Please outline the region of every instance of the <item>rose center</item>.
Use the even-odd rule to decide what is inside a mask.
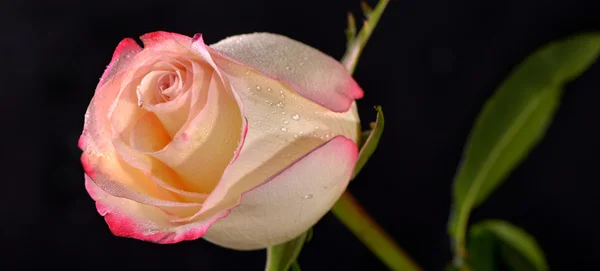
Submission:
[[[162,75],[157,82],[157,92],[159,100],[165,101],[169,101],[176,97],[178,93],[179,88],[178,87],[180,79],[178,75],[174,72],[169,72],[169,73]]]

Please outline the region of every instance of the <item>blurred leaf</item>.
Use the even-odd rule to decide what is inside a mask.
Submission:
[[[299,270],[299,266],[296,261],[306,240],[308,236],[308,232],[306,232],[294,239],[282,244],[275,246],[269,247],[267,250],[267,262],[265,270],[268,271],[285,271],[289,270],[293,266],[293,270]]]
[[[290,270],[293,271],[301,271],[300,265],[299,265],[297,261],[296,261],[290,266]]]
[[[531,262],[527,260],[524,256],[520,254],[509,246],[505,244],[501,244],[500,249],[501,259],[503,260],[503,264],[504,270],[511,271],[526,271],[539,270],[534,267]],[[549,269],[544,269],[547,270]]]
[[[377,147],[384,128],[384,117],[381,106],[376,106],[377,114],[375,125],[373,126],[370,134],[364,142],[363,146],[360,150],[358,157],[353,174],[351,179],[354,179],[364,166],[376,149]]]
[[[583,34],[546,45],[529,56],[515,69],[496,90],[492,97],[486,102],[476,120],[464,149],[461,163],[454,180],[453,195],[453,208],[448,227],[450,233],[455,239],[455,252],[458,257],[464,257],[464,238],[470,212],[488,197],[541,139],[550,123],[559,102],[564,84],[576,78],[594,62],[600,51],[600,34]]]
[[[362,5],[363,11],[367,20],[363,22],[363,24],[357,35],[356,32],[356,26],[354,18],[350,13],[348,17],[348,27],[346,31],[347,41],[347,48],[341,62],[351,74],[353,73],[361,53],[377,24],[389,1],[390,0],[380,0],[374,9],[372,9],[363,2]],[[365,4],[368,9],[369,10],[365,10]],[[367,17],[366,11],[369,12]]]
[[[497,263],[495,259],[495,248],[497,245],[497,240],[494,235],[490,232],[485,231],[474,233],[472,229],[469,236],[468,249],[469,253],[468,256],[468,260],[471,270],[478,271],[497,271]]]
[[[502,259],[505,266],[514,271],[547,271],[549,269],[542,250],[538,245],[533,237],[522,229],[505,221],[499,220],[486,220],[473,225],[470,231],[469,238],[469,251],[468,262],[473,271],[482,271],[495,270],[499,264],[497,262]]]

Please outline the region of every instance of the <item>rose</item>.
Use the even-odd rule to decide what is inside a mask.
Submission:
[[[198,33],[193,38],[173,33],[155,32],[141,36],[145,49],[140,48],[133,39],[125,39],[118,46],[98,85],[85,116],[84,128],[80,141],[86,188],[114,235],[161,243],[171,243],[203,237],[213,243],[235,249],[258,249],[288,241],[310,228],[330,209],[346,188],[357,158],[356,142],[359,132],[359,120],[354,100],[362,97],[363,92],[339,62],[315,49],[296,41],[275,34],[259,33],[231,37],[208,47]]]

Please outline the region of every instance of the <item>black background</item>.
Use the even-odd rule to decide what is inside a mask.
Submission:
[[[263,270],[265,251],[240,252],[223,249],[202,240],[171,245],[158,245],[112,236],[85,190],[77,145],[83,122],[83,116],[94,89],[118,42],[125,37],[138,37],[147,32],[165,30],[191,35],[202,32],[208,44],[235,34],[263,31],[283,34],[313,46],[338,59],[345,50],[346,11],[360,12],[360,1],[129,1],[3,1],[0,8],[1,50],[0,104],[2,169],[0,266],[13,270],[16,266],[47,265],[85,269],[97,267],[116,268],[152,268],[188,270]],[[466,138],[479,109],[510,69],[535,48],[549,41],[587,30],[600,30],[600,10],[594,1],[538,1],[524,0],[502,1],[409,1],[391,0],[358,65],[355,78],[367,93],[358,105],[364,123],[375,119],[374,104],[381,104],[386,114],[386,128],[379,149],[350,189],[363,205],[417,262],[427,270],[442,270],[450,258],[450,244],[445,230],[450,201],[451,182]],[[600,67],[598,63],[567,87],[560,109],[546,137],[529,157],[473,216],[473,221],[489,218],[506,219],[523,227],[538,239],[553,270],[594,270],[600,255],[600,221],[597,217],[600,204],[597,159],[600,149],[597,117],[599,113]],[[314,238],[301,253],[300,262],[304,270],[385,270],[384,266],[330,214],[316,225]]]

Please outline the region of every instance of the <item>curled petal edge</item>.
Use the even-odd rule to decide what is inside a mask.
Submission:
[[[111,232],[117,236],[136,239],[161,244],[172,244],[184,241],[189,241],[198,239],[204,236],[211,226],[219,220],[224,219],[230,214],[233,209],[240,205],[245,194],[250,192],[260,187],[274,179],[288,169],[306,159],[310,159],[311,155],[317,150],[329,143],[335,140],[344,139],[346,143],[350,142],[356,146],[353,141],[342,136],[338,136],[327,142],[300,158],[278,173],[259,185],[243,193],[239,196],[236,204],[232,207],[214,214],[200,221],[179,225],[174,225],[170,228],[159,228],[154,224],[144,224],[141,219],[129,215],[125,212],[118,209],[116,204],[111,204],[104,202],[112,199],[119,201],[120,205],[129,204],[139,204],[143,208],[157,208],[153,206],[147,205],[124,198],[115,197],[102,190],[86,173],[85,178],[85,185],[89,194],[96,202],[96,207],[99,214],[105,218]]]

